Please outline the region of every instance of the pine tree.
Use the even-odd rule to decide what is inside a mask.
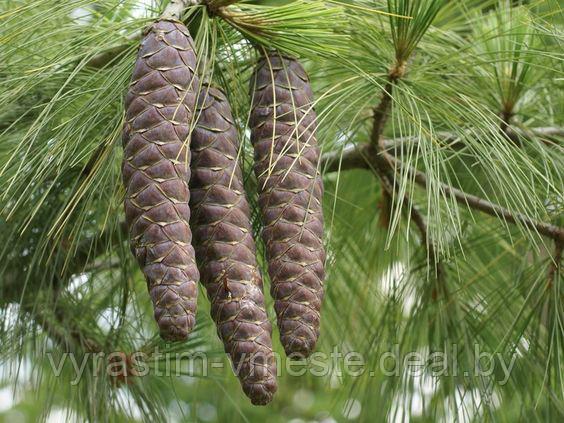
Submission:
[[[562,247],[564,243],[563,188],[562,13],[558,1],[318,0],[154,0],[145,8],[136,0],[8,0],[0,3],[0,384],[0,420],[35,420],[68,412],[82,421],[122,421],[141,418],[157,421],[270,421],[344,419],[395,421],[561,421],[564,414],[563,371]],[[221,87],[220,104],[231,109],[229,157],[238,198],[246,198],[245,221],[228,232],[244,229],[250,256],[234,241],[229,250],[263,275],[264,287],[245,319],[258,319],[244,332],[225,331],[218,300],[203,291],[218,289],[226,305],[238,301],[240,290],[260,288],[258,279],[240,284],[207,270],[205,249],[217,240],[205,232],[213,216],[200,214],[190,222],[202,277],[194,328],[184,341],[168,342],[160,339],[143,270],[130,250],[131,233],[122,203],[131,196],[122,182],[122,163],[133,160],[120,137],[133,102],[126,100],[142,38],[157,20],[182,23],[193,37],[194,61],[189,67],[199,78],[194,100],[210,87]],[[317,344],[308,344],[309,360],[291,361],[285,355],[284,323],[276,320],[281,304],[271,263],[261,192],[268,184],[255,160],[257,101],[248,91],[265,54],[301,64],[309,81],[316,118],[316,137],[324,194],[315,196],[324,210],[325,286]],[[268,407],[255,407],[238,386],[227,352],[248,350],[231,333],[256,334],[268,356],[271,323],[273,358],[277,363],[278,389]],[[194,115],[179,148],[197,155],[195,136],[203,111],[187,102]],[[245,360],[233,359],[233,366],[239,377],[245,378]],[[274,71],[263,74],[262,87],[275,87]],[[192,179],[192,208],[200,204],[196,180]],[[273,366],[259,367],[265,370],[271,393]],[[154,108],[168,107],[160,100],[151,99]],[[297,153],[297,164],[309,153]]]

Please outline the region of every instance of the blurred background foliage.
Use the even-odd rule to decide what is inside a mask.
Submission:
[[[243,396],[217,338],[203,291],[199,299],[198,327],[186,343],[166,345],[158,338],[144,281],[130,252],[122,225],[121,140],[123,102],[141,30],[164,10],[167,0],[3,0],[0,11],[0,421],[136,421],[350,421],[561,421],[564,417],[564,283],[561,277],[557,244],[532,229],[474,211],[444,190],[444,183],[489,200],[532,219],[563,226],[563,216],[564,16],[559,1],[462,0],[285,0],[222,2],[190,7],[182,17],[194,37],[203,68],[229,96],[243,142],[243,165],[258,238],[259,229],[249,133],[249,77],[260,49],[276,49],[301,58],[309,72],[316,95],[321,151],[343,161],[348,148],[369,143],[373,109],[380,101],[391,71],[401,69],[384,135],[402,166],[395,172],[396,193],[391,199],[370,169],[337,169],[324,161],[327,275],[319,353],[356,351],[364,358],[364,374],[352,377],[342,370],[340,362],[328,362],[325,375],[292,376],[283,370],[275,400],[265,408],[255,407]],[[79,358],[90,351],[142,351],[154,356],[156,349],[162,353],[203,352],[223,365],[222,369],[183,368],[180,375],[156,376],[154,371],[167,365],[164,359],[153,360],[150,375],[118,383],[87,361],[83,379],[75,385],[72,363],[68,360],[56,377],[51,366],[69,350]],[[380,366],[381,355],[396,348],[401,357],[410,352],[448,351],[449,375],[433,376],[428,362],[415,377],[404,367],[397,376],[385,375]],[[475,374],[475,346],[515,364],[507,381],[499,370],[488,376]],[[407,168],[417,169],[427,175],[426,189],[417,186]],[[410,211],[416,207],[428,232],[423,236]],[[276,351],[282,353],[276,328],[273,335]]]

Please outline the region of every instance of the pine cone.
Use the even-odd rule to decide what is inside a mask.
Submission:
[[[306,357],[312,352],[319,334],[320,311],[323,295],[324,265],[322,198],[323,184],[318,170],[319,152],[315,136],[316,124],[316,115],[313,109],[313,95],[307,75],[299,61],[272,53],[261,59],[251,81],[253,93],[253,107],[251,113],[251,137],[255,153],[255,170],[259,186],[259,202],[264,228],[263,233],[272,285],[271,290],[274,299],[281,339],[286,352],[291,357]]]
[[[276,390],[276,364],[272,353],[271,326],[265,310],[261,277],[256,263],[255,248],[249,216],[250,212],[243,185],[242,173],[237,160],[239,147],[237,130],[234,124],[229,103],[220,90],[203,85],[198,106],[198,122],[192,137],[192,178],[190,182],[192,215],[191,222],[194,232],[194,243],[201,277],[211,303],[211,313],[226,351],[230,356],[244,391],[254,404],[264,405],[270,402]]]
[[[122,170],[124,184],[126,188],[125,211],[130,234],[131,247],[145,276],[153,303],[155,316],[163,339],[172,341],[185,339],[194,326],[197,298],[197,283],[199,276],[191,243],[189,199],[190,153],[187,143],[196,100],[198,81],[194,74],[196,66],[196,57],[192,40],[186,27],[179,22],[159,21],[152,25],[142,40],[129,89],[125,100],[126,116],[123,132],[124,158]]]

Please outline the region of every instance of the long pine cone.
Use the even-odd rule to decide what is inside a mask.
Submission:
[[[316,115],[313,109],[313,95],[306,72],[298,61],[275,53],[270,53],[259,61],[251,82],[253,97],[251,116],[251,137],[255,154],[255,172],[258,178],[259,202],[264,228],[262,236],[265,243],[271,281],[271,292],[274,299],[281,339],[286,352],[291,358],[307,357],[313,350],[319,334],[320,314],[323,292],[325,252],[323,247],[322,180],[318,170],[319,152],[315,136],[316,126]]]
[[[124,184],[126,188],[125,211],[130,234],[131,247],[145,276],[154,308],[154,313],[162,338],[169,341],[185,339],[194,326],[197,300],[199,272],[196,266],[194,249],[191,245],[192,236],[189,225],[190,213],[189,204],[190,154],[188,142],[199,82],[195,76],[196,58],[193,42],[187,29],[182,23],[162,20],[153,24],[142,40],[129,89],[125,99],[126,115],[123,131],[124,159],[122,168]]]
[[[191,207],[192,211],[191,224],[194,231],[194,244],[202,281],[211,303],[211,314],[217,326],[218,333],[224,344],[225,350],[230,356],[244,391],[254,404],[264,405],[270,402],[276,390],[276,365],[272,350],[271,333],[272,329],[265,310],[261,276],[257,264],[250,220],[250,210],[245,194],[241,170],[238,163],[238,135],[227,99],[219,89],[203,85],[198,105],[198,122],[192,137],[191,148],[192,152]]]

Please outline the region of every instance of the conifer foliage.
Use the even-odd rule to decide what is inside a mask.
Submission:
[[[561,421],[564,414],[563,206],[564,104],[557,85],[562,81],[562,8],[557,0],[66,0],[0,0],[0,375],[0,421],[56,419],[96,421],[372,421],[376,415],[380,421]]]

